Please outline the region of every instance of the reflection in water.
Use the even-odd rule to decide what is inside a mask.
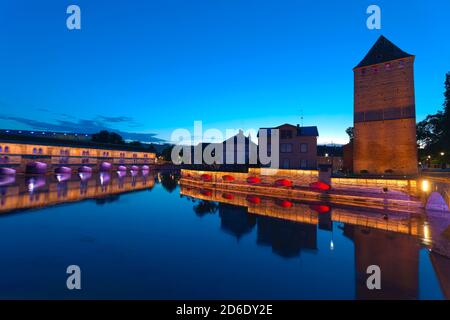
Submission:
[[[158,178],[165,190],[171,193],[172,192],[177,188],[178,182],[178,178],[175,174],[169,173],[160,173],[159,175],[158,173]]]
[[[200,202],[194,205],[193,209],[197,216],[201,217],[207,214],[213,214],[217,212],[217,209],[218,207],[216,203],[209,201],[201,200]]]
[[[103,197],[101,198],[95,199],[97,205],[103,205],[109,203],[111,203],[119,200],[120,199],[120,195],[116,194],[117,195],[112,195]]]
[[[317,234],[317,230],[316,226],[311,224],[297,223],[291,221],[266,217],[262,216],[257,218],[257,244],[262,245],[270,246],[273,252],[281,256],[286,258],[299,256],[302,249],[313,250],[317,250],[317,245],[316,240]]]
[[[417,299],[419,295],[419,251],[425,247],[431,251],[430,256],[442,290],[446,298],[450,300],[450,250],[444,251],[442,247],[450,248],[450,237],[445,238],[446,230],[450,230],[450,216],[441,217],[439,227],[433,227],[437,220],[429,214],[426,221],[423,215],[396,212],[390,213],[384,210],[378,211],[368,211],[360,207],[349,207],[319,203],[298,202],[282,199],[263,197],[250,194],[224,192],[220,190],[211,189],[207,190],[181,184],[180,193],[190,199],[200,199],[201,203],[194,205],[194,211],[198,214],[199,206],[206,208],[202,211],[209,212],[207,208],[218,208],[221,224],[221,230],[239,239],[244,235],[249,233],[256,227],[256,244],[263,246],[269,246],[276,255],[286,258],[298,257],[303,250],[318,252],[317,235],[318,230],[330,232],[329,250],[335,250],[333,223],[342,223],[342,234],[354,243],[356,299]],[[382,290],[368,290],[366,281],[368,277],[367,268],[372,265],[380,266],[382,274]],[[435,249],[438,243],[441,254],[437,254]]]
[[[414,236],[398,233],[390,233],[382,230],[363,228],[359,226],[354,226],[346,224],[344,232],[347,236],[353,240],[355,249],[356,283],[356,294],[358,299],[418,299],[418,274],[419,260],[420,240]],[[367,267],[371,265],[376,265],[380,267],[382,274],[382,282],[383,290],[369,290],[366,283],[367,279]]]
[[[225,232],[235,236],[237,240],[246,234],[250,233],[256,225],[256,216],[248,214],[246,208],[242,207],[238,207],[226,204],[221,203],[218,205],[216,203],[216,207],[218,206],[219,214],[221,221],[221,229]]]
[[[180,184],[178,193],[177,175],[145,173],[132,176],[130,172],[124,176],[114,173],[99,175],[73,175],[68,179],[58,179],[55,175],[25,177],[17,176],[15,181],[0,186],[0,213],[9,213],[31,208],[41,208],[29,214],[5,215],[0,221],[0,232],[5,243],[9,241],[15,245],[1,247],[0,252],[4,258],[0,267],[1,296],[42,298],[42,293],[32,280],[44,275],[53,297],[61,298],[71,294],[61,287],[58,268],[73,261],[73,252],[77,254],[77,261],[103,282],[92,282],[93,290],[84,291],[87,298],[282,298],[330,298],[385,299],[392,298],[411,299],[426,296],[450,298],[450,239],[449,216],[418,215],[337,204],[302,201],[295,201],[250,193],[197,188]],[[382,291],[371,291],[366,287],[368,265],[379,265],[382,271]],[[56,204],[80,201],[85,199],[95,199],[65,206],[43,209]],[[162,184],[150,193],[132,191],[152,189],[157,180]]]
[[[63,174],[59,174],[52,176],[39,175],[35,176],[21,176],[4,178],[0,177],[4,181],[9,183],[0,187],[1,196],[0,200],[0,213],[5,213],[14,210],[48,206],[60,203],[76,201],[91,198],[98,198],[97,204],[103,204],[118,200],[119,196],[117,194],[125,192],[143,189],[151,189],[154,184],[154,179],[149,178],[150,172],[144,176],[140,175],[130,176],[125,174],[116,176],[105,172],[95,175],[88,173],[80,173],[77,175]]]
[[[46,177],[44,176],[39,176],[33,177],[35,176],[31,177],[27,177],[26,180],[25,180],[28,187],[28,190],[30,193],[31,194],[40,189],[44,188],[46,185]]]
[[[0,175],[0,187],[5,187],[9,185],[14,184],[16,179],[15,175]]]

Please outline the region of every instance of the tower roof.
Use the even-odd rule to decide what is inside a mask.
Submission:
[[[355,68],[358,68],[367,66],[381,63],[394,60],[408,57],[412,57],[413,55],[407,53],[402,50],[386,38],[384,36],[380,36],[379,38],[363,59]]]

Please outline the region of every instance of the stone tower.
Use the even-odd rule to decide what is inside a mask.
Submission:
[[[353,152],[354,170],[355,174],[366,173],[380,175],[403,175],[412,176],[418,173],[416,134],[414,79],[414,62],[415,56],[404,52],[383,36],[381,36],[363,59],[354,69],[354,148]]]

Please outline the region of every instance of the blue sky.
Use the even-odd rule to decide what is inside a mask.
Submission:
[[[0,127],[16,129],[66,129],[82,131],[94,131],[100,128],[110,128],[125,133],[144,133],[153,138],[169,139],[171,131],[177,128],[192,129],[194,120],[203,121],[204,128],[254,128],[274,126],[285,123],[300,123],[300,116],[303,111],[305,125],[318,125],[321,142],[346,142],[345,130],[353,121],[353,69],[381,34],[409,53],[416,55],[415,72],[417,116],[420,121],[426,114],[435,112],[442,106],[444,74],[450,70],[450,29],[447,22],[450,9],[450,0],[387,1],[349,0],[345,1],[243,0],[130,0],[126,1],[66,0],[0,0]],[[366,28],[366,8],[372,3],[382,8],[382,29],[373,31]],[[66,7],[75,3],[81,7],[81,30],[69,31],[66,27]]]

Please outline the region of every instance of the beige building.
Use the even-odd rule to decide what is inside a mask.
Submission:
[[[299,125],[284,124],[273,128],[261,128],[261,130],[268,130],[268,138],[269,150],[272,150],[271,141],[272,130],[277,129],[279,130],[279,167],[283,169],[317,169],[317,142],[318,132],[317,127],[313,126],[307,127],[302,127]],[[261,146],[261,139],[258,135],[258,145]]]
[[[80,145],[74,146],[69,142],[59,143],[47,143],[41,142],[37,143],[0,140],[0,168],[12,168],[20,172],[24,172],[27,164],[37,161],[45,163],[50,167],[55,167],[64,166],[76,168],[83,166],[91,167],[96,170],[102,163],[107,162],[113,167],[132,165],[147,165],[156,163],[156,157],[155,153],[144,151],[129,146],[113,145],[103,147],[93,144]]]

